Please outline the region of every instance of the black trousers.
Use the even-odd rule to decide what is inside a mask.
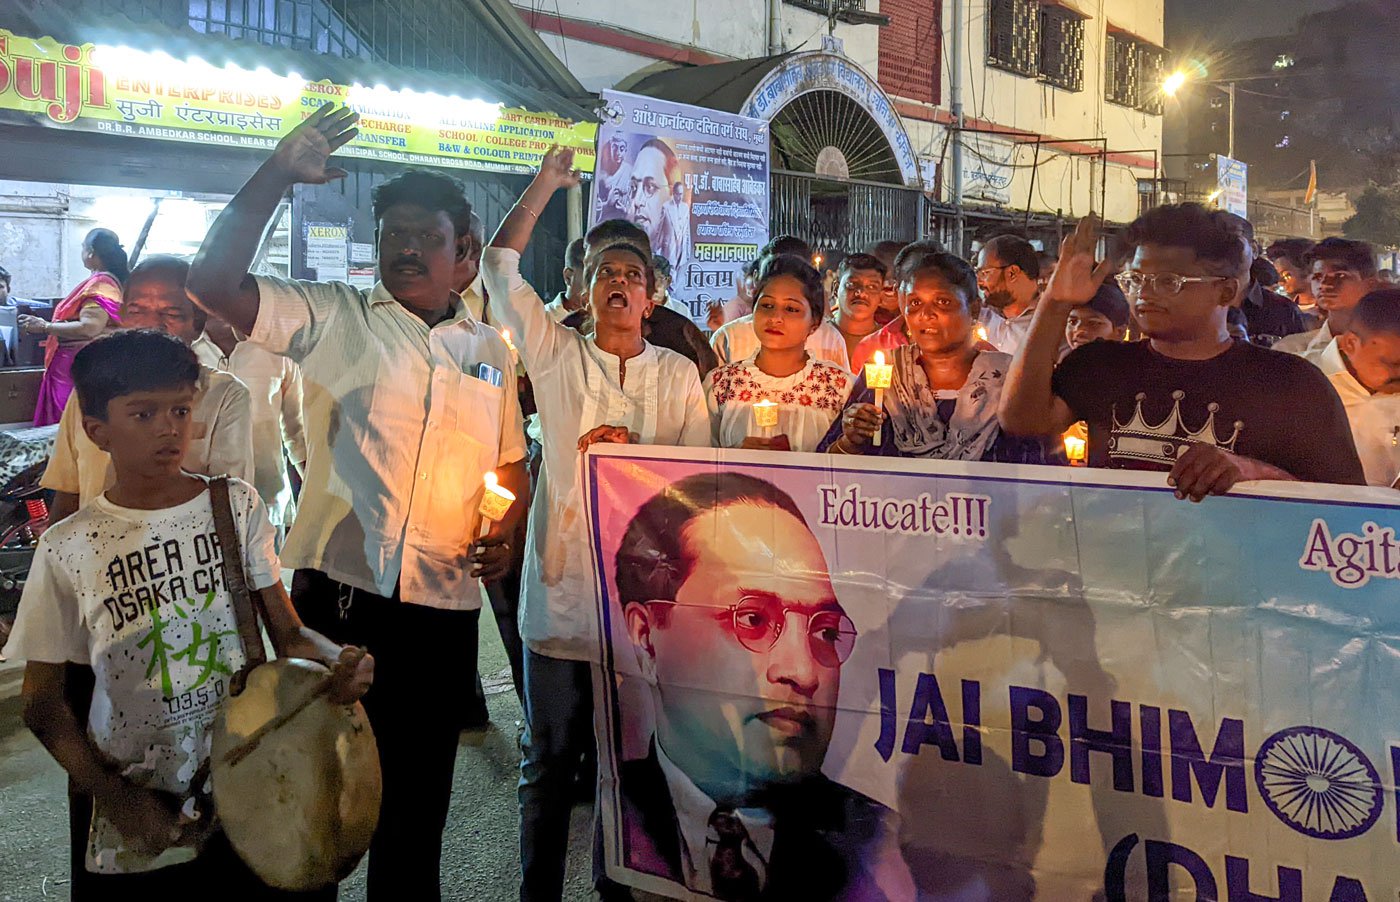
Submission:
[[[362,700],[376,736],[383,779],[383,798],[378,827],[370,851],[368,875],[369,900],[440,900],[440,863],[441,843],[449,806],[460,725],[461,698],[454,704],[453,693],[469,692],[476,671],[479,611],[450,611],[403,603],[397,595],[388,599],[346,586],[317,571],[297,570],[293,582],[291,596],[303,623],[337,642],[365,646],[375,659],[374,685]]]

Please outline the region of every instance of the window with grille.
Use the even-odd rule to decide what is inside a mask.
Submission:
[[[804,9],[824,15],[834,14],[838,16],[855,12],[866,12],[866,5],[865,0],[783,0],[789,5]]]
[[[890,18],[890,24],[879,30],[877,81],[885,91],[896,96],[933,104],[941,102],[941,30],[942,0],[881,0],[879,11]]]
[[[1030,77],[1038,76],[1039,69],[1040,6],[1038,0],[989,0],[987,8],[987,65]]]
[[[1123,34],[1110,32],[1107,36],[1105,59],[1105,96],[1109,102],[1128,107],[1159,116],[1163,109],[1160,84],[1165,66],[1165,53],[1163,49]]]
[[[1085,35],[1084,20],[1072,11],[1060,6],[1046,5],[1040,9],[1040,49],[1039,72],[1041,80],[1056,87],[1075,92],[1083,91],[1083,66]]]

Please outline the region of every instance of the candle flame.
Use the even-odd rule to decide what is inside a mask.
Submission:
[[[873,356],[873,362],[878,366],[886,366],[886,360],[883,351],[877,350]]]
[[[493,471],[489,471],[484,474],[483,478],[487,491],[511,500],[516,499],[514,493],[499,484],[497,474]]]
[[[978,339],[983,342],[988,341],[988,332],[984,324],[978,324],[975,329],[975,334]]]
[[[1072,461],[1081,461],[1086,459],[1086,441],[1076,436],[1066,435],[1063,440],[1067,458]]]

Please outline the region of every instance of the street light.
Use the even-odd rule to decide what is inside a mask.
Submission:
[[[1227,156],[1234,160],[1235,154],[1235,113],[1236,85],[1235,81],[1208,80],[1197,78],[1194,73],[1185,69],[1178,69],[1164,79],[1161,86],[1163,93],[1169,97],[1176,97],[1180,90],[1194,79],[1199,83],[1222,90],[1228,96],[1228,145]]]

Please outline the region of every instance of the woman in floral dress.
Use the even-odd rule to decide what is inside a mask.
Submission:
[[[814,451],[844,407],[853,382],[851,374],[836,365],[813,359],[805,347],[806,340],[823,323],[826,305],[820,274],[804,259],[788,254],[768,257],[759,264],[752,326],[761,348],[746,359],[717,368],[707,376],[704,383],[716,446],[766,450]],[[768,400],[777,406],[777,426],[765,431],[755,422],[753,405]]]

